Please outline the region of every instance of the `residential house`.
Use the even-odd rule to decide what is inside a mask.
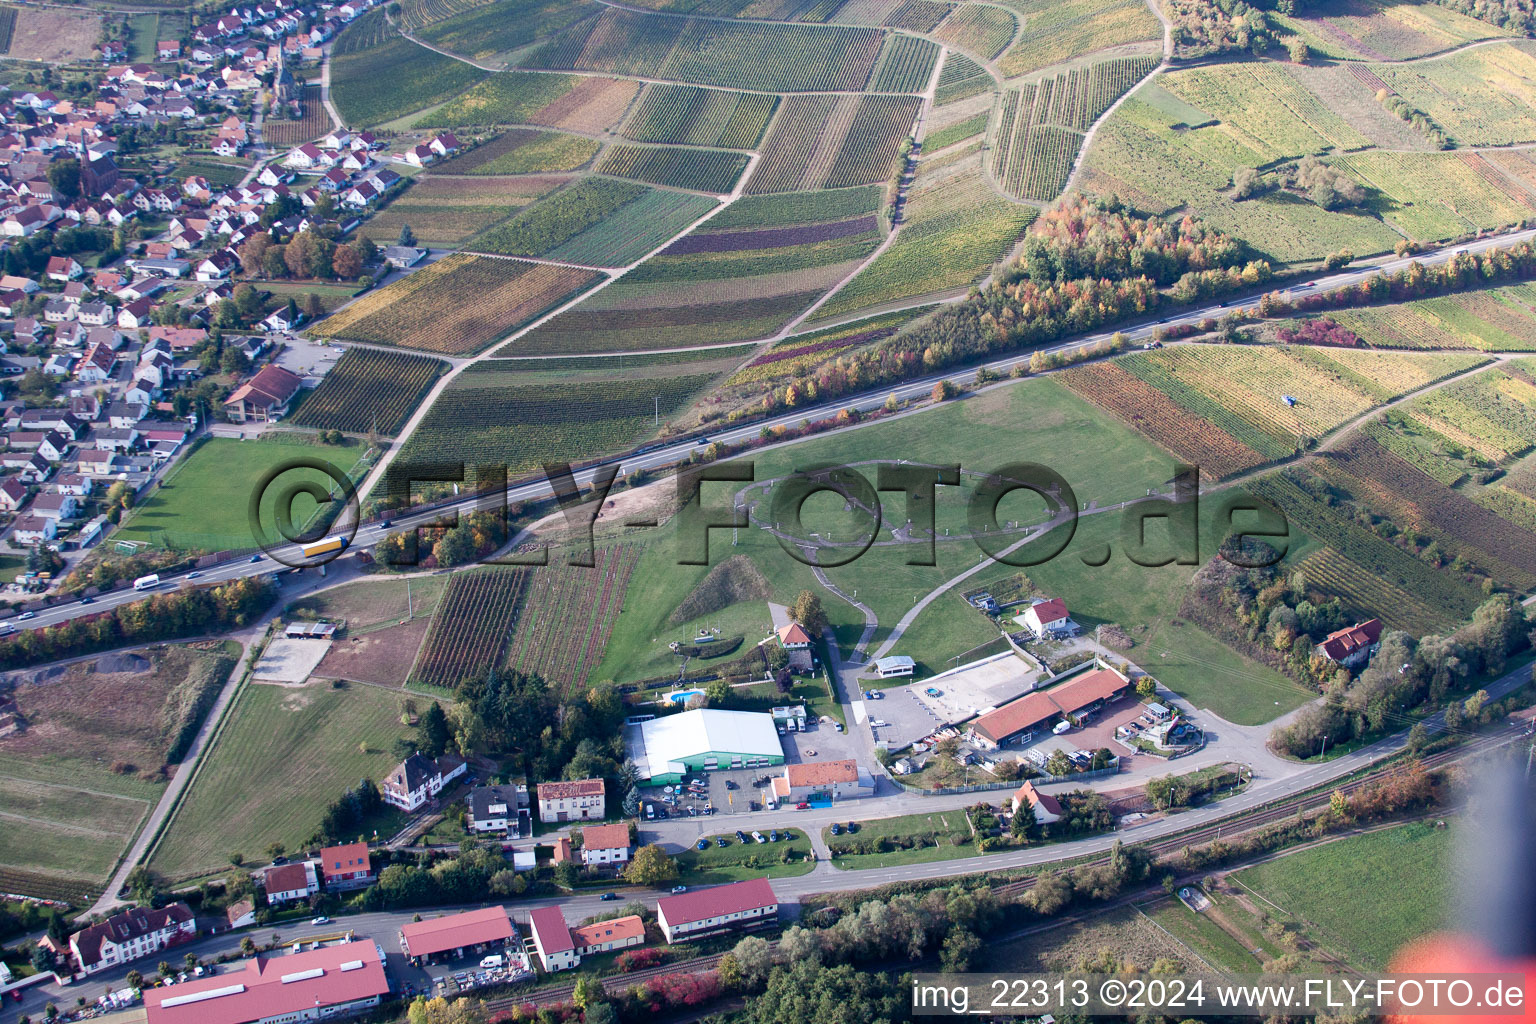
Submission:
[[[1012,812],[1017,815],[1026,804],[1033,807],[1036,823],[1043,825],[1058,821],[1062,815],[1062,808],[1056,797],[1039,793],[1030,782],[1024,781],[1011,799]]]
[[[540,819],[547,823],[583,820],[602,820],[605,816],[605,787],[602,778],[539,783],[536,788]]]
[[[467,773],[467,762],[462,758],[452,755],[444,755],[434,760],[417,752],[407,758],[386,777],[379,786],[380,794],[384,802],[408,812],[413,812],[438,795],[447,783]]]
[[[70,937],[69,948],[82,973],[89,975],[115,968],[193,939],[197,935],[193,913],[185,903],[176,902],[159,909],[134,908],[114,915],[100,923],[86,928]]]
[[[686,941],[729,930],[771,924],[777,920],[778,901],[767,878],[759,878],[662,897],[657,903],[657,921],[668,943]]]
[[[29,509],[32,514],[57,521],[73,519],[77,512],[77,502],[73,494],[45,493],[36,497]]]
[[[1075,636],[1079,631],[1078,625],[1070,619],[1065,603],[1059,598],[1037,599],[1023,614],[1016,616],[1016,620],[1033,634],[1037,640]]]
[[[25,546],[53,541],[57,534],[57,520],[32,514],[22,514],[15,519],[10,539],[15,543]]]
[[[550,906],[531,910],[529,916],[529,931],[544,970],[549,973],[577,967],[581,961],[575,943],[559,906]]]
[[[581,860],[584,866],[590,868],[609,866],[620,868],[629,862],[631,845],[629,825],[625,823],[589,825],[582,830]]]
[[[15,512],[25,502],[28,491],[15,477],[7,477],[0,481],[0,511]]]
[[[233,422],[264,422],[278,419],[286,414],[293,399],[300,389],[303,380],[297,374],[275,365],[267,365],[232,393],[224,404],[226,416]]]
[[[367,844],[362,841],[323,848],[320,856],[320,872],[326,888],[331,889],[357,888],[371,884],[373,877]]]
[[[778,640],[788,657],[788,666],[792,671],[804,673],[812,671],[815,666],[812,651],[812,637],[799,622],[791,622],[777,631]]]
[[[1373,618],[1331,633],[1314,649],[1317,655],[1345,668],[1350,669],[1365,666],[1379,649],[1383,626],[1379,618]]]
[[[306,900],[311,896],[319,892],[319,882],[313,860],[305,860],[268,867],[263,873],[263,887],[269,904],[274,906],[289,902]]]
[[[512,837],[521,837],[531,834],[530,799],[526,784],[479,786],[471,790],[467,799],[469,829],[478,833],[492,832],[505,833]]]
[[[72,281],[84,274],[84,268],[70,256],[56,256],[49,259],[46,266],[46,274],[50,279],[63,282]]]
[[[642,945],[645,939],[644,920],[636,914],[578,926],[570,932],[578,957],[587,956]]]

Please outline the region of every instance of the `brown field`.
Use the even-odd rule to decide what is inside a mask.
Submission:
[[[409,615],[429,617],[435,610],[447,581],[442,576],[409,580],[364,580],[327,590],[294,602],[285,609],[284,615],[305,619],[323,619],[344,623],[350,630],[355,631],[373,626],[403,622]]]
[[[1133,908],[1127,907],[1042,932],[1016,941],[997,944],[988,950],[982,967],[991,970],[1027,972],[1073,970],[1085,959],[1097,957],[1108,950],[1144,969],[1160,958],[1172,958],[1194,967],[1188,949]]]
[[[336,641],[314,672],[315,677],[337,679],[393,687],[403,687],[431,621],[430,617],[420,617],[402,625],[389,626],[356,636],[348,635]]]
[[[272,121],[269,117],[263,125],[262,134],[268,144],[276,148],[293,147],[320,137],[328,133],[331,128],[331,121],[321,101],[321,88],[317,85],[307,85],[303,87],[302,98],[303,115],[301,120]]]
[[[73,665],[50,677],[46,671],[26,673],[12,694],[28,726],[21,734],[0,739],[0,769],[8,770],[23,761],[33,767],[69,765],[75,782],[83,770],[125,776],[158,770],[165,762],[168,748],[190,709],[191,700],[206,687],[222,685],[231,663],[221,649],[206,651],[184,646],[145,648],[133,653],[147,659],[144,671],[97,671],[94,666],[132,668],[129,664],[114,666],[110,656]]]
[[[569,130],[598,133],[610,130],[622,120],[640,89],[641,83],[620,79],[585,77],[571,90],[529,117],[531,123]]]
[[[55,9],[26,7],[18,9],[8,57],[56,63],[68,63],[92,58],[95,46],[101,36],[101,18],[98,14]]]
[[[1337,63],[1316,66],[1286,67],[1287,72],[1334,113],[1378,146],[1396,150],[1429,150],[1429,143],[1423,135],[1406,122],[1389,112],[1375,98],[1374,93],[1355,73],[1359,68]]]

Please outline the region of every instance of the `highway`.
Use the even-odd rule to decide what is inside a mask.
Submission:
[[[1277,288],[1271,285],[1164,317],[1149,316],[1049,347],[1011,355],[963,369],[936,373],[911,381],[869,391],[757,421],[673,442],[665,442],[639,453],[606,459],[574,473],[578,486],[588,486],[598,468],[619,463],[619,475],[673,466],[713,442],[735,445],[757,438],[764,428],[793,427],[808,419],[826,418],[847,407],[868,412],[882,407],[893,393],[901,401],[923,398],[943,379],[957,385],[972,383],[983,367],[1005,377],[1019,364],[1027,365],[1035,351],[1064,354],[1100,343],[1121,332],[1133,342],[1145,342],[1158,327],[1170,327],[1222,316],[1233,309],[1255,303],[1264,294]],[[1279,290],[1295,299],[1357,282],[1368,273],[1399,271],[1414,262],[1431,265],[1447,262],[1459,252],[1477,253],[1536,239],[1536,228],[1528,228],[1408,257],[1380,257]],[[284,545],[253,562],[249,556],[202,570],[194,582],[185,574],[164,577],[162,590],[192,583],[206,584],[282,571],[302,561],[299,545]],[[428,525],[453,512],[487,502],[486,496],[467,496],[424,512],[404,512],[382,522],[361,524],[351,542],[354,549],[371,547],[393,529]],[[67,602],[39,611],[29,621],[10,620],[20,628],[40,628],[145,598],[146,594],[127,590],[98,595],[92,603]],[[540,479],[512,484],[506,492],[509,502],[529,502],[548,498],[552,492],[548,482]],[[858,423],[842,429],[858,429]]]

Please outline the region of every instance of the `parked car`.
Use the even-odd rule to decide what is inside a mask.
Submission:
[[[742,830],[738,830],[735,832],[735,836],[738,842],[745,843],[747,838],[745,834]]]
[[[775,830],[771,830],[769,835],[769,839],[771,842],[775,842],[779,841],[779,833]]]
[[[803,802],[803,801],[796,804],[796,809],[799,810],[809,809],[810,806],[808,802]]]
[[[701,838],[696,844],[696,850],[703,851],[707,849],[709,845],[708,840]]]
[[[715,841],[717,848],[725,848],[728,844],[727,840],[723,837],[717,837]]]
[[[856,822],[851,821],[846,824],[846,830],[851,834],[856,833],[859,827]]]
[[[840,824],[834,822],[830,827],[831,834],[835,836],[841,835],[843,830]]]
[[[758,831],[754,830],[751,835],[756,844],[762,844],[766,842],[765,837]]]

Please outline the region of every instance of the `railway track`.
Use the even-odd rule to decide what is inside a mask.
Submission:
[[[1223,835],[1234,836],[1255,830],[1306,810],[1327,804],[1335,788],[1347,795],[1381,781],[1399,769],[1398,764],[1375,769],[1353,780],[1319,791],[1287,797],[1221,823],[1140,845],[1159,856],[1177,852],[1185,847],[1211,842]],[[723,957],[722,953],[601,978],[605,991],[615,994],[651,979],[676,974],[695,974],[715,968]],[[1479,739],[1471,744],[1419,759],[1425,769],[1432,770],[1511,743],[1525,734],[1525,725],[1515,724]],[[574,983],[487,1001],[485,1007],[491,1014],[510,1011],[514,1006],[548,1006],[570,1001],[574,992]],[[993,891],[1002,896],[1017,896],[1036,885],[1039,876],[1030,877],[996,886]],[[1105,856],[1084,863],[1095,865],[1107,863],[1109,858]],[[778,939],[769,939],[770,948],[777,948]]]

